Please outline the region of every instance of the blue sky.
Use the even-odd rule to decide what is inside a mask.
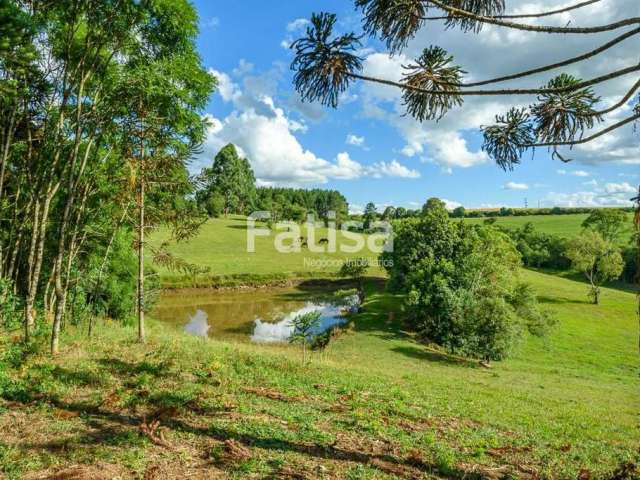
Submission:
[[[534,158],[528,157],[514,172],[504,172],[489,161],[480,150],[479,126],[508,109],[510,100],[471,102],[439,123],[419,123],[403,116],[397,91],[355,83],[336,110],[301,103],[292,87],[289,66],[293,54],[284,46],[303,32],[306,19],[320,9],[338,14],[340,31],[360,31],[359,16],[350,0],[303,0],[223,2],[219,0],[195,0],[201,19],[201,33],[198,44],[204,63],[221,82],[206,111],[213,123],[204,153],[191,167],[195,171],[211,162],[219,147],[231,141],[249,158],[261,183],[339,189],[356,210],[371,200],[380,206],[389,204],[415,208],[433,195],[467,207],[523,206],[526,198],[530,206],[624,205],[640,180],[640,135],[630,130],[611,136],[597,145],[575,150],[567,155],[575,160],[567,165],[551,159],[546,151],[537,151]],[[367,39],[360,54],[365,60],[365,71],[386,78],[398,77],[401,66],[431,43],[447,48],[473,76],[486,77],[570,56],[589,47],[584,41],[526,37],[488,29],[478,35],[449,31],[437,26],[420,33],[401,56],[389,57],[380,43]],[[622,0],[622,4],[604,11],[586,11],[586,18],[612,16],[640,8],[635,0]],[[559,5],[558,0],[513,0],[507,4],[513,10]],[[631,60],[640,45],[628,42],[610,54],[621,63]],[[631,79],[624,79],[601,90],[604,103],[615,100]],[[602,66],[596,63],[579,67],[592,69],[582,75],[589,77]],[[549,78],[526,79],[538,86]]]

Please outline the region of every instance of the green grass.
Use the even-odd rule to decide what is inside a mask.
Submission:
[[[364,256],[375,260],[378,255],[366,248],[359,254],[313,252],[304,247],[300,252],[277,252],[274,243],[274,235],[256,238],[256,253],[247,253],[247,235],[245,217],[233,216],[229,218],[212,219],[203,225],[194,239],[178,244],[171,244],[169,250],[176,256],[202,268],[209,269],[207,273],[194,276],[178,274],[165,268],[158,268],[163,286],[169,288],[231,286],[247,285],[254,286],[285,282],[290,279],[334,277],[344,259]],[[569,238],[578,235],[582,229],[581,224],[587,217],[586,213],[573,215],[506,217],[497,217],[497,225],[517,229],[530,221],[540,231]],[[151,242],[156,247],[168,239],[168,232],[161,230],[152,235]],[[626,245],[631,234],[631,216],[628,228],[620,234],[620,243]],[[316,242],[327,237],[327,229],[315,229]],[[338,231],[338,241],[352,246],[351,240],[345,240],[343,234]],[[464,221],[479,224],[485,219],[465,219]],[[375,268],[370,273],[381,275],[383,269]],[[306,238],[307,232],[301,234]]]
[[[287,478],[496,478],[496,471],[516,479],[535,474],[543,478],[577,478],[581,470],[584,478],[608,478],[624,462],[640,462],[638,427],[638,391],[637,325],[634,294],[604,288],[602,306],[588,304],[586,284],[540,273],[523,272],[541,295],[541,300],[555,311],[560,323],[546,339],[527,338],[511,358],[488,369],[441,354],[416,342],[402,327],[399,297],[371,288],[363,312],[353,318],[353,329],[336,340],[323,359],[316,356],[308,367],[301,365],[299,350],[288,346],[259,346],[193,338],[151,321],[149,342],[143,346],[134,344],[135,330],[102,323],[94,340],[87,342],[82,331],[69,328],[65,334],[63,355],[53,360],[45,355],[31,357],[22,368],[8,371],[12,382],[0,401],[0,470],[11,480],[32,471],[57,471],[75,465],[99,465],[100,470],[127,478]],[[158,417],[164,442],[141,432],[140,424]]]
[[[291,278],[301,278],[334,276],[340,268],[342,261],[348,258],[365,257],[376,259],[378,255],[366,248],[359,254],[343,253],[339,251],[333,253],[313,252],[304,247],[298,252],[287,251],[279,252],[274,245],[275,233],[267,237],[256,237],[256,253],[248,253],[247,248],[247,236],[246,221],[244,217],[234,216],[228,218],[212,219],[203,225],[197,236],[189,241],[171,245],[170,250],[172,254],[193,264],[209,270],[208,274],[199,275],[194,278],[173,273],[165,268],[158,268],[165,287],[177,288],[181,287],[249,284],[272,283]],[[158,246],[168,239],[168,232],[161,230],[152,236],[152,245]],[[319,228],[314,231],[316,243],[328,236],[325,228]],[[352,241],[345,238],[341,231],[337,233],[338,244],[354,245]],[[308,239],[308,234],[303,230],[301,235]],[[380,270],[374,269],[373,273],[380,273]]]
[[[502,217],[496,217],[496,225],[503,226],[509,228],[519,228],[530,222],[540,231],[546,233],[569,238],[576,236],[582,231],[582,224],[589,214],[572,214],[570,215],[546,215],[524,216]],[[629,221],[628,226],[620,235],[621,242],[627,244],[632,232],[632,216],[628,214]],[[468,218],[463,221],[475,224],[480,224],[484,222],[485,218]]]

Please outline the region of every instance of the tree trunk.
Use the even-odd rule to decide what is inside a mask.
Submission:
[[[15,130],[15,121],[17,110],[17,101],[12,111],[7,129],[6,135],[3,135],[4,144],[2,147],[2,155],[0,159],[0,206],[2,203],[6,166],[8,159],[10,148],[13,138],[13,134]],[[0,241],[0,277],[3,277],[3,268],[4,260],[3,256],[4,246]]]
[[[141,152],[139,171],[140,169],[139,183],[139,196],[138,200],[139,206],[138,231],[138,280],[137,297],[138,321],[138,342],[144,343],[146,335],[145,328],[145,304],[144,300],[145,290],[144,277],[145,273],[144,268],[144,244],[145,238],[144,234],[145,222],[145,194],[144,161],[144,146]]]

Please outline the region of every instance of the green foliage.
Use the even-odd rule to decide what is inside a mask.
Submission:
[[[228,214],[250,214],[255,201],[255,176],[248,160],[240,157],[234,145],[230,144],[222,148],[215,158],[212,167],[203,169],[199,179],[202,186],[197,195],[198,202],[213,216],[217,216],[221,213]],[[222,212],[219,211],[222,205]]]
[[[326,222],[333,221],[339,226],[348,216],[348,205],[345,197],[339,192],[334,190],[312,189],[298,189],[278,187],[261,187],[257,189],[255,206],[256,210],[271,212],[273,221],[288,220],[298,222],[305,220],[307,214],[312,214],[319,220]],[[335,212],[336,218],[329,218],[329,212]]]
[[[606,241],[613,242],[617,241],[622,230],[628,222],[628,217],[622,210],[616,209],[595,209],[590,214],[588,218],[584,220],[582,227],[586,229],[590,229],[599,233]]]
[[[587,230],[581,235],[573,239],[569,242],[566,255],[570,259],[573,269],[585,275],[590,284],[590,290],[589,295],[594,304],[599,304],[601,284],[606,281],[618,279],[624,270],[624,262],[620,251],[610,242],[604,239],[601,234],[595,231]]]
[[[426,203],[422,206],[421,215],[427,215],[431,212],[437,211],[440,212],[446,212],[446,205],[443,201],[438,198],[433,197],[428,199]]]
[[[426,339],[459,354],[486,360],[498,360],[506,357],[521,337],[524,330],[531,325],[530,332],[538,334],[545,330],[539,326],[549,322],[549,317],[539,309],[535,295],[524,295],[527,291],[518,278],[521,259],[513,243],[508,236],[490,227],[475,227],[451,221],[443,206],[434,201],[429,208],[424,208],[422,219],[397,222],[395,230],[394,251],[383,254],[392,286],[407,295],[405,303],[410,324]]]
[[[14,289],[13,284],[9,280],[0,278],[0,326],[7,331],[17,330],[20,326],[23,313],[22,308],[22,304],[19,297],[14,294]]]
[[[539,268],[548,268],[560,270],[565,270],[569,268],[570,263],[566,256],[567,241],[564,238],[537,231],[533,223],[529,222],[518,229],[503,229],[503,231],[511,237],[522,257],[523,262],[525,266]]]
[[[378,215],[376,206],[373,202],[369,202],[365,207],[363,215],[363,221],[364,225],[363,226],[365,230],[370,230],[374,222],[377,221]]]
[[[307,346],[312,342],[314,330],[315,330],[320,326],[321,312],[317,311],[312,311],[296,316],[292,321],[292,325],[294,330],[288,341],[293,344],[298,343],[302,345],[303,363],[306,363],[306,354]]]
[[[306,36],[297,40],[291,45],[291,49],[295,50],[295,57],[291,65],[291,69],[296,72],[294,76],[294,85],[303,100],[320,102],[324,105],[331,106],[335,108],[338,104],[340,94],[347,89],[352,80],[351,74],[362,69],[362,60],[354,53],[361,44],[359,38],[353,33],[332,38],[337,15],[328,13],[312,14],[310,25],[307,29]]]
[[[225,198],[221,193],[217,192],[213,192],[208,199],[204,202],[204,207],[210,217],[217,218],[221,216],[225,213],[225,208],[226,202]]]
[[[466,211],[465,207],[461,206],[457,207],[452,211],[452,212],[451,216],[454,218],[464,218],[466,215]]]
[[[353,258],[345,261],[342,266],[338,274],[339,277],[346,278],[351,278],[360,280],[366,273],[370,266],[370,261],[366,258]]]
[[[409,115],[421,122],[427,120],[439,120],[452,108],[461,106],[464,102],[461,96],[454,93],[460,90],[459,85],[462,81],[462,76],[465,72],[458,66],[452,64],[454,58],[443,49],[435,45],[425,49],[415,63],[405,67],[407,72],[401,82],[408,87],[403,93],[403,101]],[[434,93],[425,93],[419,90],[429,91]]]

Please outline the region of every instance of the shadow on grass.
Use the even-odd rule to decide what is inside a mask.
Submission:
[[[198,426],[175,416],[163,417],[159,413],[156,419],[161,419],[164,428],[179,434],[178,437],[188,434],[220,442],[234,441],[246,448],[255,448],[280,453],[294,453],[308,458],[360,464],[375,468],[384,473],[411,472],[410,478],[415,478],[419,475],[429,474],[434,478],[455,480],[462,479],[480,479],[482,476],[460,470],[449,468],[444,469],[414,456],[403,458],[390,454],[368,449],[358,442],[351,442],[347,445],[298,442],[268,435],[240,433],[231,428]],[[140,426],[155,418],[133,413],[127,414],[87,403],[79,403],[65,402],[53,397],[39,398],[38,404],[52,406],[80,419],[86,424],[87,430],[77,435],[47,442],[33,443],[25,443],[20,446],[25,449],[45,450],[54,454],[73,454],[73,450],[90,451],[103,446],[114,446],[124,448],[142,447],[148,444],[148,440],[140,431]]]
[[[98,363],[111,373],[116,375],[129,377],[133,375],[147,374],[156,377],[162,377],[167,376],[170,374],[169,370],[171,366],[169,362],[160,362],[155,364],[145,361],[136,363],[128,362],[114,358],[103,358],[98,361]]]
[[[543,295],[538,295],[538,299],[540,303],[547,304],[553,304],[557,305],[564,304],[579,304],[577,305],[591,304],[592,302],[587,299],[585,294],[585,300],[581,300],[571,299],[564,297],[555,297]]]
[[[461,366],[472,368],[478,368],[479,366],[478,362],[471,360],[456,357],[448,355],[445,353],[419,346],[407,346],[405,347],[395,347],[391,349],[393,351],[415,359],[441,363],[450,365]]]

